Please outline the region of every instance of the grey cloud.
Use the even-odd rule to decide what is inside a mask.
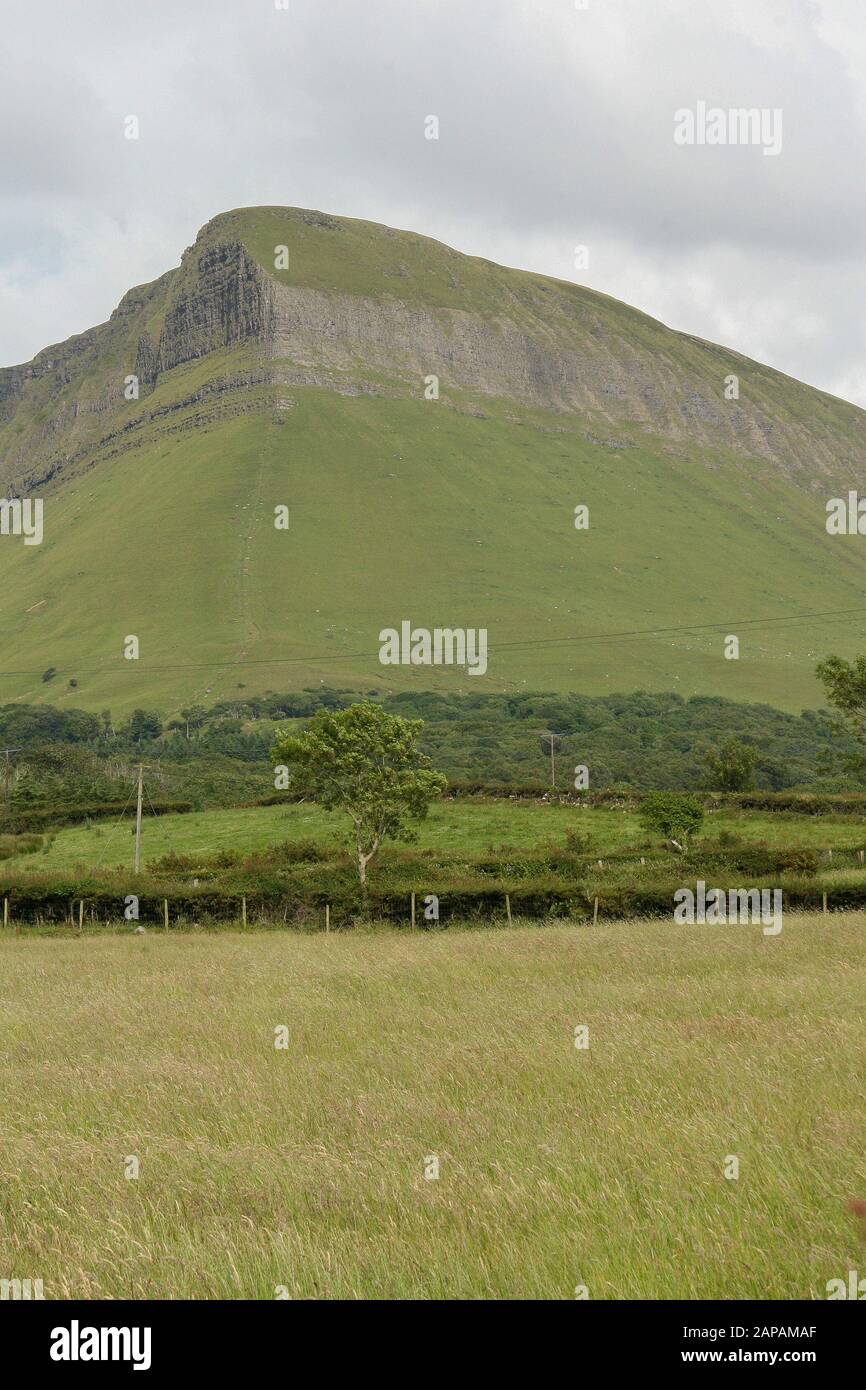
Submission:
[[[700,7],[682,0],[593,0],[586,12],[557,0],[292,0],[286,14],[266,0],[156,0],[131,8],[94,0],[77,8],[6,1],[8,42],[0,66],[0,113],[8,139],[0,181],[0,361],[11,362],[105,318],[124,291],[176,263],[202,223],[221,210],[248,203],[292,203],[412,227],[474,253],[587,282],[686,329],[756,354],[788,372],[866,403],[866,345],[861,327],[866,184],[852,173],[863,166],[866,81],[846,43],[863,23],[857,8],[807,0],[734,0]],[[775,160],[750,147],[677,147],[673,140],[673,112],[701,100],[721,106],[782,107],[784,150]],[[591,245],[590,269],[579,275],[570,258],[576,242]],[[123,141],[122,119],[131,112],[142,119],[141,141]],[[432,113],[443,123],[439,142],[423,140],[423,119]]]

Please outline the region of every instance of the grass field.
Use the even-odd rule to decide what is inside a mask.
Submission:
[[[787,918],[778,939],[752,927],[680,928],[661,922],[433,934],[85,936],[77,940],[0,939],[0,1036],[4,1121],[0,1142],[0,1274],[44,1280],[46,1297],[226,1297],[272,1299],[280,1285],[294,1298],[571,1298],[582,1283],[592,1298],[825,1298],[825,1286],[865,1257],[845,1201],[866,1194],[862,1098],[866,915]],[[573,1045],[576,1025],[589,1026],[589,1050]],[[729,1155],[739,1157],[739,1179],[723,1176]],[[274,1048],[276,1026],[288,1029],[288,1049]],[[433,1155],[440,1161],[438,1181],[423,1176]],[[139,1178],[125,1179],[124,1164],[139,1159]]]
[[[531,847],[551,840],[563,843],[567,828],[578,828],[593,835],[593,847],[601,854],[638,846],[648,838],[635,813],[612,808],[585,808],[540,802],[476,799],[435,803],[420,831],[418,847],[478,853],[493,845]],[[185,855],[214,854],[222,850],[252,851],[286,840],[308,839],[329,842],[346,838],[348,819],[307,804],[220,810],[147,818],[143,824],[143,861],[145,865],[171,852]],[[857,849],[866,846],[866,826],[857,816],[816,816],[724,810],[707,815],[703,834],[714,837],[726,830],[747,841],[766,841],[774,845]],[[4,860],[4,868],[34,870],[127,866],[132,862],[132,822],[128,817],[118,826],[103,822],[60,830],[44,853],[22,855]]]

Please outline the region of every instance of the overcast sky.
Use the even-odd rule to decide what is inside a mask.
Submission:
[[[285,11],[269,0],[0,0],[0,190],[0,366],[25,361],[40,349],[105,320],[124,292],[175,265],[201,225],[221,210],[254,203],[307,206],[421,231],[468,252],[591,285],[641,308],[675,327],[723,343],[866,407],[866,0],[589,0],[584,10],[572,0],[289,0]],[[680,145],[674,142],[674,112],[706,106],[782,110],[782,152],[766,156],[760,144]],[[124,139],[124,119],[139,116],[140,140]],[[439,117],[440,139],[425,140],[425,117]],[[577,245],[588,247],[588,269],[574,268]]]

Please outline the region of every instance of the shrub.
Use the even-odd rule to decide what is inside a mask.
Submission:
[[[576,855],[586,855],[592,851],[594,843],[594,837],[588,832],[578,828],[569,828],[565,831],[566,848],[569,854]]]
[[[645,796],[640,812],[641,823],[646,830],[659,833],[684,848],[692,835],[698,832],[703,822],[705,813],[703,805],[694,796],[668,792],[654,792]]]

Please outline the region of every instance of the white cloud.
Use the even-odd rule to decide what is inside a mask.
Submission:
[[[683,0],[591,0],[586,12],[563,0],[296,0],[285,13],[268,0],[153,0],[139,7],[93,0],[85,7],[6,0],[0,98],[6,150],[0,181],[0,362],[11,363],[106,318],[125,290],[175,265],[201,224],[217,212],[242,204],[289,203],[411,227],[474,253],[591,284],[687,330],[763,358],[781,369],[866,404],[866,341],[863,326],[866,118],[866,26],[859,0],[730,0],[707,7]],[[676,147],[672,113],[701,99],[712,105],[780,107],[784,118],[783,152],[774,160],[752,147]],[[123,117],[134,112],[142,122],[139,142],[123,140]],[[423,120],[430,113],[441,119],[441,140],[423,140]],[[588,272],[572,267],[576,243],[591,247]]]

